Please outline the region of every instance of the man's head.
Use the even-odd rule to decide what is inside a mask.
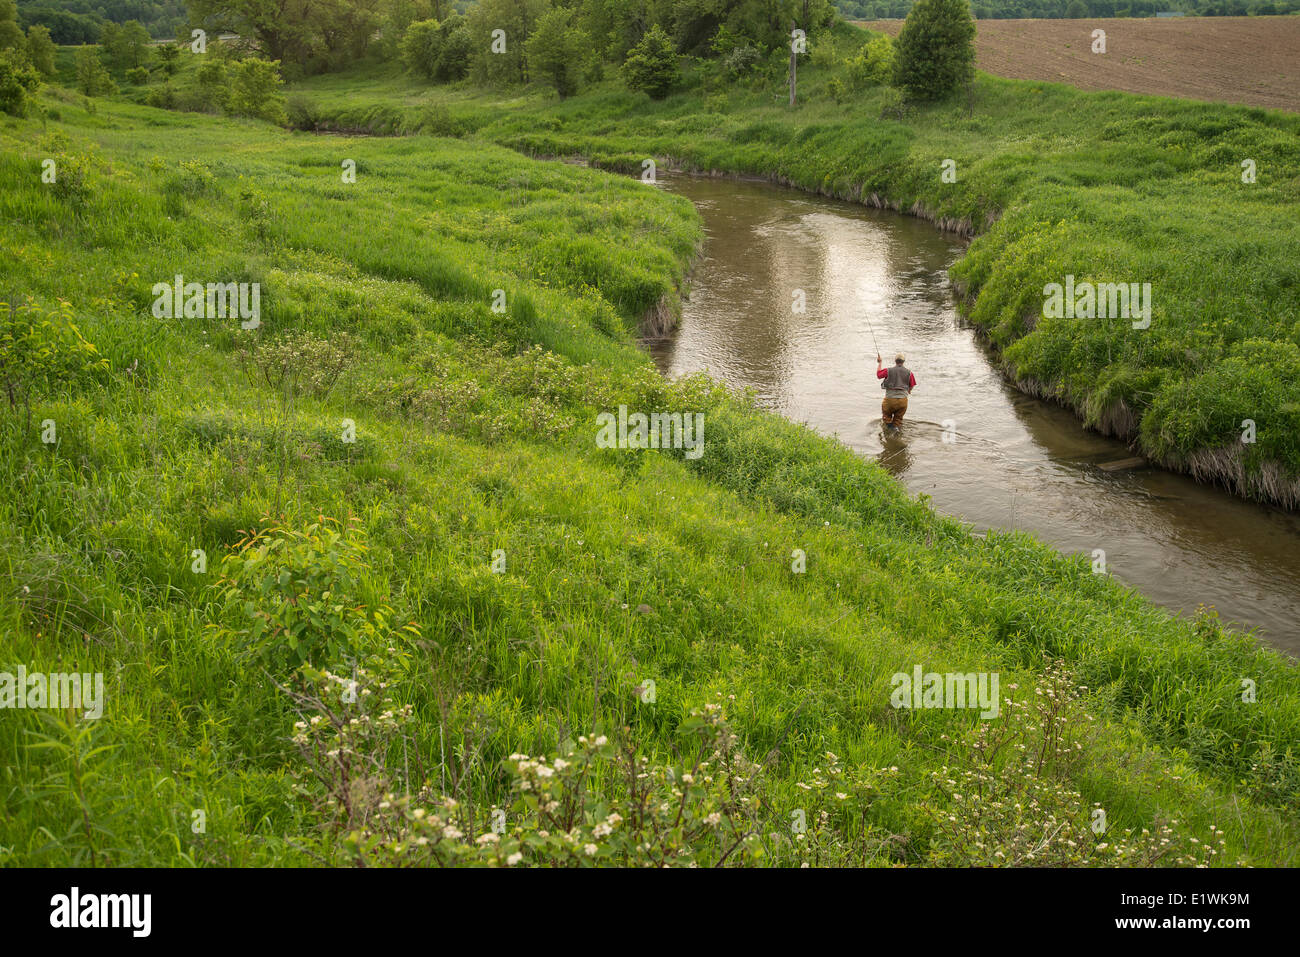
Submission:
[[[901,353],[897,353],[895,359],[896,365],[902,365],[905,360],[905,356]]]

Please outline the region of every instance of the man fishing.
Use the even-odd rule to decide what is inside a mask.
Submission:
[[[916,385],[915,376],[904,366],[905,356],[900,352],[895,359],[895,365],[888,369],[884,369],[881,354],[877,356],[878,366],[877,375],[886,394],[882,404],[882,421],[884,425],[897,428],[901,425],[908,406],[908,397]]]

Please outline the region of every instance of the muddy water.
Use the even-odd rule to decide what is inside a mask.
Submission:
[[[1005,383],[971,329],[958,320],[945,269],[963,253],[961,243],[919,220],[755,183],[674,176],[663,179],[663,187],[692,199],[703,216],[707,238],[675,336],[647,343],[662,371],[673,376],[703,369],[734,385],[753,388],[766,407],[832,435],[885,467],[912,491],[930,496],[936,509],[983,528],[1029,530],[1066,553],[1104,551],[1109,572],[1173,611],[1189,615],[1202,602],[1290,655],[1300,656],[1300,516],[1249,504],[1176,475],[1152,468],[1109,474],[1098,466],[1133,455],[1124,445],[1085,430],[1069,411],[1019,394]],[[901,432],[883,435],[873,336],[888,363],[901,350],[918,381]],[[806,295],[806,313],[795,312],[795,289]]]

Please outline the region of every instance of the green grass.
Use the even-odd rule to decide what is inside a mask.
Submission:
[[[237,636],[271,601],[227,604],[215,583],[246,530],[353,517],[369,547],[340,561],[338,608],[391,609],[420,634],[348,625],[349,648],[395,661],[394,698],[414,710],[410,732],[379,749],[375,788],[450,790],[473,809],[509,803],[508,755],[545,752],[601,725],[656,762],[690,764],[696,746],[682,734],[691,711],[721,699],[744,752],[763,764],[761,859],[792,864],[808,852],[778,838],[795,810],[807,810],[819,863],[998,862],[989,855],[1065,814],[1095,863],[1123,830],[1170,826],[1176,854],[1189,855],[1215,825],[1226,833],[1218,862],[1296,863],[1300,681],[1294,664],[1207,619],[1187,623],[1023,534],[976,537],[908,495],[874,463],[698,379],[665,383],[633,342],[640,316],[672,302],[701,237],[689,203],[620,176],[535,160],[484,142],[426,137],[359,139],[286,133],[264,125],[101,102],[94,114],[54,99],[62,118],[0,125],[1,286],[49,310],[62,299],[109,368],[61,381],[38,398],[31,427],[6,409],[0,454],[1,669],[103,671],[107,698],[101,721],[69,726],[36,711],[0,711],[0,862],[34,864],[286,864],[348,861],[347,844],[292,742],[291,674]],[[987,769],[975,745],[981,721],[965,710],[896,711],[888,701],[895,672],[998,671],[1004,696],[1034,705],[1046,654],[1064,663],[1088,691],[1064,713],[1074,759],[1049,762],[1044,785],[1080,796],[1031,802],[1016,824],[992,827],[980,848],[945,822],[971,819],[944,781],[995,770],[994,796],[1019,799],[1023,769],[1002,759]],[[241,369],[239,350],[290,331],[351,356],[333,390],[304,388],[292,403]],[[150,287],[179,273],[194,281],[260,281],[263,329],[248,335],[231,320],[155,320]],[[705,413],[705,455],[597,449],[595,415],[618,407]],[[831,751],[856,774],[881,774],[873,796],[841,806],[818,782]],[[523,114],[504,104],[493,137],[523,145]],[[85,177],[51,190],[38,176],[45,157]],[[784,128],[776,119],[753,140],[755,169]],[[597,125],[621,94],[600,93],[583,123]],[[1088,832],[1088,805],[1108,811],[1107,837]],[[1015,739],[1034,751],[1046,740],[1034,722]],[[646,110],[625,97],[654,126],[684,104]],[[38,423],[54,420],[60,443],[41,444]],[[611,800],[618,782],[598,776],[591,787]],[[1258,703],[1241,701],[1242,679],[1257,683]],[[343,160],[356,159],[357,183],[341,182]],[[340,442],[343,419],[356,422],[357,443]],[[637,689],[655,680],[656,703],[639,703]],[[193,810],[206,811],[206,833],[191,832]],[[193,550],[202,548],[209,571],[192,572]],[[793,550],[807,553],[806,572],[792,571]],[[636,137],[611,130],[612,151]]]
[[[430,87],[383,67],[309,80],[292,91],[320,126],[389,133],[419,129],[422,123],[540,155],[580,155],[603,167],[637,171],[647,155],[690,169],[761,175],[808,190],[864,202],[871,197],[979,236],[952,271],[970,318],[998,348],[1009,376],[1030,392],[1063,402],[1093,427],[1132,440],[1139,450],[1169,467],[1223,483],[1241,495],[1300,506],[1300,230],[1300,117],[1278,112],[1115,93],[1086,93],[1068,87],[979,76],[970,101],[914,107],[904,119],[880,119],[886,92],[869,88],[840,105],[826,92],[866,33],[844,26],[821,46],[801,73],[802,104],[791,112],[776,77],[738,89],[696,69],[684,91],[655,104],[611,80],[563,102],[538,89],[492,93],[466,86]],[[1044,319],[1044,287],[1069,275],[1080,281],[1152,284],[1151,327],[1135,330],[1128,319]],[[942,163],[956,161],[957,182],[942,182]],[[1254,161],[1258,181],[1242,183],[1244,160]],[[1247,418],[1256,424],[1256,442],[1242,443]]]

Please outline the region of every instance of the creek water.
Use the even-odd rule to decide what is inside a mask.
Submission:
[[[1098,466],[1134,455],[1124,444],[1087,430],[1070,411],[1017,392],[1004,380],[971,328],[958,318],[945,270],[963,253],[963,243],[920,220],[759,183],[661,173],[660,186],[691,199],[702,215],[707,238],[676,330],[670,337],[645,342],[661,371],[671,377],[704,369],[732,386],[753,388],[763,406],[839,439],[865,457],[875,459],[914,493],[929,495],[936,510],[962,519],[978,529],[1025,529],[1066,553],[1103,551],[1108,572],[1178,614],[1191,614],[1199,604],[1215,606],[1222,618],[1292,656],[1300,656],[1300,515],[1254,504],[1154,467],[1109,473]],[[899,351],[918,380],[901,430],[886,435],[880,423],[881,388],[875,375],[877,346],[888,366]],[[796,311],[796,289],[806,297],[805,312]]]

